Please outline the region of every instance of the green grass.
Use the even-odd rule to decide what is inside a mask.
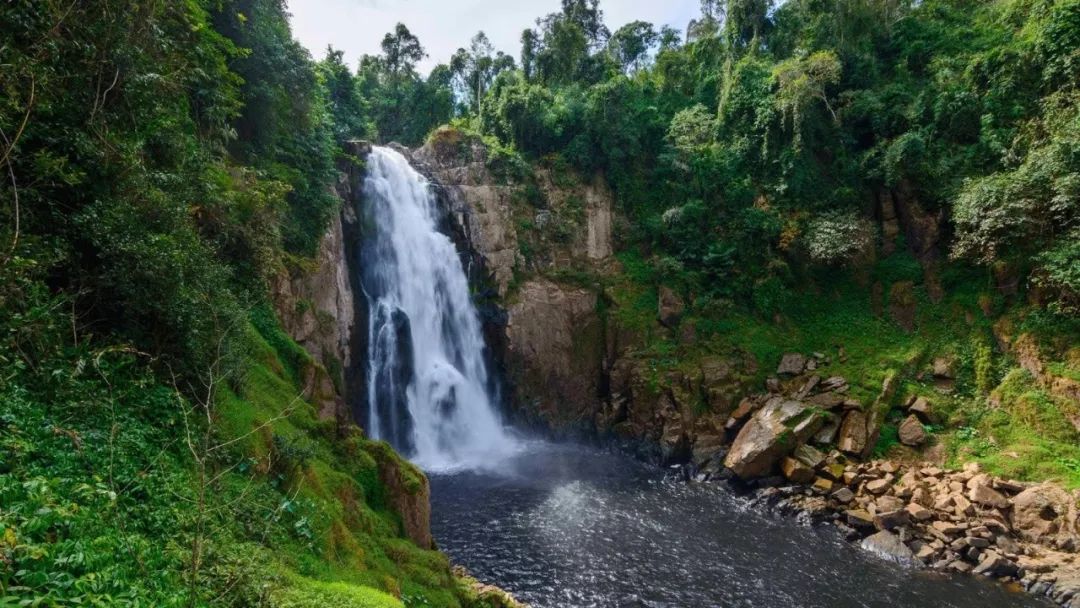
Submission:
[[[618,254],[625,272],[605,281],[611,321],[640,338],[642,346],[630,354],[645,361],[658,390],[669,370],[691,373],[705,357],[722,356],[738,359],[747,352],[757,363],[757,370],[743,376],[745,392],[759,392],[785,352],[824,353],[832,361],[818,373],[845,376],[851,385],[851,395],[868,407],[878,399],[886,378],[895,374],[899,383],[895,396],[881,404],[883,425],[874,455],[885,456],[898,446],[897,428],[904,415],[900,406],[911,396],[924,396],[931,402],[935,415],[931,431],[936,441],[943,443],[953,466],[975,459],[996,474],[1028,480],[1056,479],[1071,488],[1080,486],[1080,436],[1069,417],[1080,419],[1080,405],[1052,395],[1018,367],[1017,362],[997,348],[992,325],[1003,316],[1019,331],[1040,332],[1049,373],[1072,380],[1080,379],[1076,342],[1078,334],[1070,323],[1059,323],[1056,336],[1044,313],[1021,304],[1009,303],[994,292],[985,271],[955,264],[944,264],[938,276],[945,294],[939,303],[931,300],[922,283],[922,267],[902,247],[897,254],[878,261],[860,281],[846,271],[815,277],[789,296],[776,318],[760,316],[739,305],[691,302],[682,323],[694,325],[695,340],[688,342],[657,324],[657,276],[651,264],[632,251]],[[908,334],[889,317],[887,299],[891,282],[913,281],[916,306],[916,330]],[[933,382],[929,367],[937,356],[952,360],[956,378],[951,391],[943,392]],[[876,315],[873,292],[875,280],[886,298]],[[679,277],[662,277],[668,285],[679,285]]]
[[[196,605],[298,607],[333,605],[370,607],[435,606],[450,608],[481,605],[460,582],[442,553],[419,548],[404,537],[400,516],[391,510],[379,473],[380,464],[397,466],[405,491],[419,491],[423,474],[397,456],[386,444],[368,441],[357,432],[341,440],[301,397],[295,378],[305,377],[303,365],[311,365],[274,326],[267,330],[264,320],[251,326],[242,374],[220,385],[215,403],[207,472],[212,479],[203,508],[198,508],[198,471],[185,438],[190,429],[199,453],[204,421],[169,387],[163,385],[125,351],[97,358],[100,367],[82,372],[86,365],[60,357],[48,387],[10,375],[0,388],[0,558],[12,566],[0,573],[0,594],[13,602],[36,600],[48,605],[179,606]],[[200,570],[192,586],[192,542],[197,537],[202,544]]]
[[[1025,480],[1054,479],[1073,489],[1080,486],[1080,435],[1068,418],[1077,415],[1077,405],[1048,393],[1024,370],[1018,368],[1011,371],[994,393],[990,402],[968,402],[954,413],[954,426],[958,429],[951,434],[951,458],[957,463],[969,460],[981,462],[990,471],[999,475]]]

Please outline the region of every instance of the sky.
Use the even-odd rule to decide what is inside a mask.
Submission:
[[[519,58],[521,31],[534,25],[537,18],[559,9],[561,0],[288,0],[294,35],[308,48],[316,59],[322,59],[329,44],[345,52],[345,61],[354,68],[362,54],[377,54],[382,37],[399,22],[405,23],[430,55],[419,66],[418,71],[426,75],[437,63],[446,63],[457,48],[467,46],[470,38],[478,31],[483,30],[497,49]],[[613,31],[630,21],[645,20],[657,26],[670,25],[684,31],[688,22],[699,14],[700,0],[600,0],[606,24]]]

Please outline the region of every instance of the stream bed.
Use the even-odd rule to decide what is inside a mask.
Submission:
[[[943,575],[908,569],[884,561],[843,540],[830,526],[803,527],[790,518],[762,513],[721,484],[690,484],[665,479],[662,471],[622,456],[585,447],[536,441],[492,469],[431,474],[433,531],[440,548],[480,580],[500,586],[535,608],[633,607],[666,608],[855,608],[976,608],[1047,607],[1048,603],[979,578]]]

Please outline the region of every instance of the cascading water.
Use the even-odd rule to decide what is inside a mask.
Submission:
[[[371,228],[362,253],[362,282],[369,306],[368,393],[370,435],[388,441],[429,471],[489,465],[515,450],[515,441],[507,434],[493,406],[480,323],[470,295],[468,282],[453,241],[438,230],[440,213],[428,181],[412,168],[403,155],[389,148],[375,147],[368,158],[364,194],[366,224]]]

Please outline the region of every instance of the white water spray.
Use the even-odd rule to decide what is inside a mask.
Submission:
[[[440,213],[428,181],[412,168],[404,156],[389,148],[375,147],[367,159],[367,176],[364,186],[365,216],[368,228],[362,261],[363,284],[370,308],[367,381],[371,436],[391,442],[423,468],[433,471],[492,466],[514,450],[516,442],[507,434],[493,405],[481,327],[458,252],[450,238],[438,230]]]

